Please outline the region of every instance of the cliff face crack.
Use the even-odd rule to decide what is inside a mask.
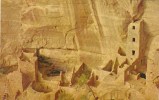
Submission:
[[[0,94],[0,98],[6,100],[15,99],[22,100],[35,98],[38,100],[46,99],[47,100],[88,100],[92,99],[99,100],[123,100],[127,99],[140,100],[158,100],[159,94],[158,95],[159,83],[159,37],[158,26],[159,28],[158,20],[159,0],[133,0],[22,0],[2,0],[2,33],[0,67]]]
[[[104,32],[103,31],[103,27],[100,22],[100,20],[98,16],[98,11],[97,13],[96,5],[94,0],[90,0],[94,14],[98,27],[100,36],[99,40],[100,38],[101,49],[103,46],[102,42],[103,40]],[[103,50],[102,48],[101,50]],[[102,52],[103,54],[103,51]]]

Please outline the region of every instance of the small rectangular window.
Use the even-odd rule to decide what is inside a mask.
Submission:
[[[135,50],[132,50],[132,55],[135,55]]]
[[[132,29],[135,29],[135,26],[132,26]]]
[[[135,42],[135,38],[132,38],[132,42]]]

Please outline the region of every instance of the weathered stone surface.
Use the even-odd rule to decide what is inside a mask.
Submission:
[[[158,92],[159,90],[159,66],[158,62],[159,54],[159,32],[158,28],[159,12],[158,14],[159,6],[159,0],[2,0],[1,18],[0,65],[0,98],[12,100],[16,98],[20,100],[44,100],[61,99],[61,98],[70,100],[79,98],[92,100],[96,99],[135,100],[158,100],[159,96]],[[89,71],[89,76],[85,75],[87,71],[83,69],[84,64],[92,71]],[[6,89],[8,91],[2,91]]]

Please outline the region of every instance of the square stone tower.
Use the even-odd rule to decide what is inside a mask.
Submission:
[[[143,20],[138,21],[134,22],[133,22],[129,24],[128,30],[127,43],[127,57],[130,63],[131,64],[136,62],[136,65],[141,65],[141,66],[145,64],[146,60],[145,59],[145,55],[146,39],[146,35],[143,30]]]

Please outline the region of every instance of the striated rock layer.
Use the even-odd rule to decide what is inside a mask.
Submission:
[[[158,14],[159,6],[159,0],[1,0],[1,23],[0,66],[0,100],[70,100],[149,100],[159,100],[159,33],[158,29],[159,13]]]

